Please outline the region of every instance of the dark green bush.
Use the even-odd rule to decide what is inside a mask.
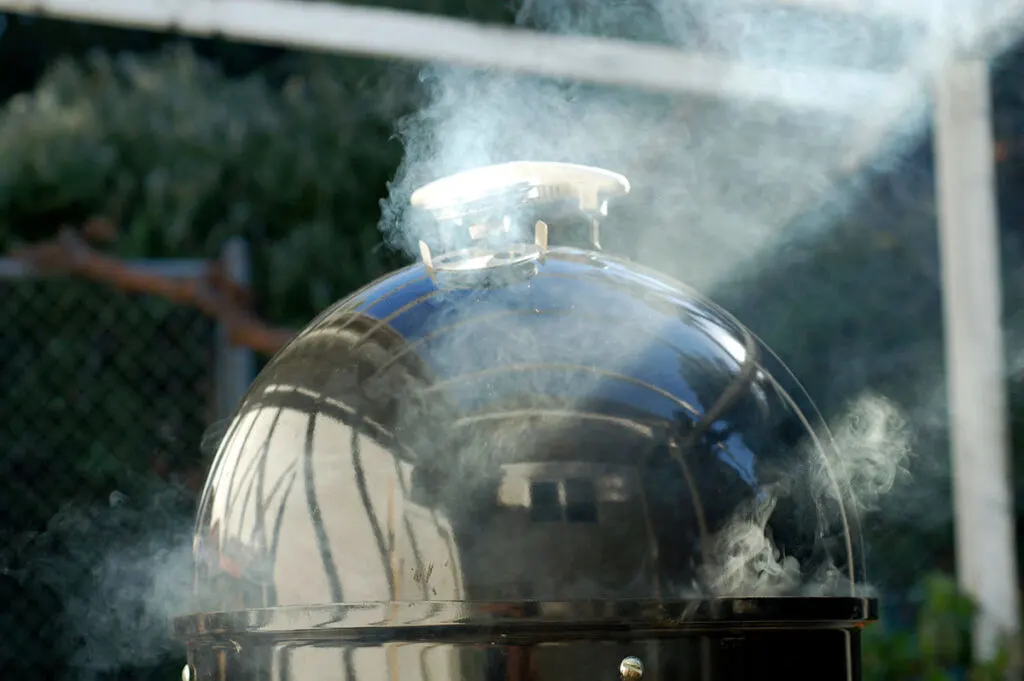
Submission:
[[[923,579],[916,590],[920,593],[920,602],[916,605],[915,626],[907,628],[895,627],[885,619],[865,629],[863,644],[864,681],[993,681],[1006,679],[1011,667],[1011,659],[1021,649],[1008,641],[993,660],[984,662],[975,660],[971,650],[971,624],[975,609],[971,600],[959,591],[954,579],[942,573],[935,573]]]

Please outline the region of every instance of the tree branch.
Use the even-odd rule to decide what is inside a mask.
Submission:
[[[205,276],[194,278],[173,278],[134,268],[123,261],[95,250],[87,240],[108,241],[113,239],[112,227],[104,220],[91,220],[81,231],[64,227],[54,239],[12,250],[12,256],[45,271],[71,275],[106,284],[123,291],[160,297],[182,305],[194,307],[207,316],[215,319],[226,327],[231,344],[244,346],[264,355],[272,355],[293,337],[294,331],[271,326],[252,312],[249,292],[232,281],[226,274],[220,262],[212,261]]]

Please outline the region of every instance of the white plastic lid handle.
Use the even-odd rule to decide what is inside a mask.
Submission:
[[[572,198],[578,199],[580,210],[589,214],[605,214],[607,200],[625,195],[630,191],[630,184],[626,177],[608,170],[590,166],[553,162],[513,162],[474,169],[442,178],[420,188],[410,197],[413,207],[437,213],[456,214],[460,205],[475,204],[491,198],[498,199],[512,190],[527,189],[525,203]]]

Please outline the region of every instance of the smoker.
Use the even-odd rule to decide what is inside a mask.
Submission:
[[[421,218],[420,262],[385,276],[330,307],[273,358],[251,386],[218,450],[199,507],[194,543],[194,613],[174,622],[189,651],[182,681],[720,681],[783,676],[790,681],[860,679],[860,629],[875,616],[876,602],[864,596],[861,541],[840,458],[810,400],[776,355],[728,313],[667,276],[601,252],[600,227],[612,204],[630,191],[627,178],[601,169],[560,163],[511,163],[473,170],[428,184],[412,196],[412,211]]]

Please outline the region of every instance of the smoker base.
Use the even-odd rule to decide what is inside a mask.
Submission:
[[[188,677],[197,681],[480,681],[618,681],[624,659],[637,658],[641,664],[622,669],[623,681],[705,681],[753,679],[760,681],[767,675],[779,676],[791,681],[857,681],[860,677],[860,629],[781,628],[747,631],[718,630],[675,637],[633,638],[623,631],[613,640],[562,639],[553,643],[506,644],[498,633],[490,643],[464,643],[438,640],[353,644],[331,639],[271,640],[258,636],[233,638],[220,645],[191,650]]]

